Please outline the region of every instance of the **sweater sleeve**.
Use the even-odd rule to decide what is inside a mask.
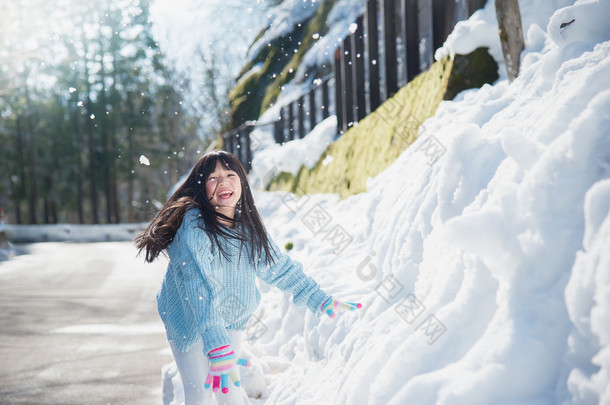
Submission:
[[[271,253],[274,260],[272,265],[268,266],[265,260],[260,260],[258,268],[258,277],[267,283],[275,286],[293,295],[293,302],[297,305],[305,305],[318,315],[322,305],[330,296],[323,291],[315,281],[304,273],[302,264],[298,261],[291,259],[288,254],[282,252],[272,239],[270,235],[266,234],[275,253]]]
[[[191,260],[178,263],[182,280],[182,289],[185,295],[183,299],[191,310],[202,338],[206,352],[231,343],[226,331],[222,317],[219,311],[218,293],[221,287],[218,277],[214,275],[212,263],[212,246],[211,241],[206,232],[199,227],[199,213],[195,210],[190,210],[184,218],[178,235],[185,250],[185,258],[190,256]]]

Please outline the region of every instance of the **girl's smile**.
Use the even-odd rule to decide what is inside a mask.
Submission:
[[[213,172],[207,178],[205,186],[207,198],[215,210],[231,218],[234,218],[236,206],[241,197],[242,192],[241,181],[237,173],[224,165],[223,165],[219,159]]]

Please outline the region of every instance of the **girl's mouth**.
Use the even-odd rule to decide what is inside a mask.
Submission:
[[[217,194],[218,198],[222,200],[228,199],[228,198],[232,197],[233,193],[232,191],[226,190],[227,191],[223,191]]]

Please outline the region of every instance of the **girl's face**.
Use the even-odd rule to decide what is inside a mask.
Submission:
[[[205,184],[206,195],[208,200],[215,210],[231,218],[234,218],[236,203],[240,200],[242,192],[241,181],[238,174],[226,166],[220,160],[219,159],[213,172],[209,174]]]

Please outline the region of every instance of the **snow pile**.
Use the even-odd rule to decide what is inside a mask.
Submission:
[[[248,176],[251,186],[255,189],[264,188],[272,178],[282,172],[289,172],[295,176],[304,164],[309,170],[313,168],[335,137],[337,124],[336,116],[331,116],[319,123],[306,137],[289,142],[284,145],[277,144],[273,141],[265,145],[263,149],[256,153],[253,159],[252,169]],[[253,132],[250,138],[259,136],[257,139],[267,139],[269,133],[262,133],[258,134]]]
[[[516,81],[464,92],[460,101],[442,103],[436,116],[427,121],[418,141],[381,175],[370,182],[369,192],[337,203],[335,196],[308,196],[298,199],[279,193],[260,194],[258,204],[266,210],[266,221],[280,245],[289,240],[296,246],[293,254],[328,291],[344,299],[362,298],[365,314],[348,314],[335,321],[318,319],[291,305],[285,295],[270,290],[259,316],[269,330],[252,345],[253,359],[264,364],[282,362],[281,372],[267,374],[269,391],[261,393],[269,404],[312,404],[326,402],[342,404],[465,403],[602,403],[610,400],[608,296],[610,287],[607,247],[610,243],[608,185],[610,174],[610,36],[597,35],[596,16],[609,14],[608,3],[596,2],[561,10],[549,21],[549,38],[562,37],[564,42],[548,42],[544,52],[529,55],[530,63]],[[563,18],[580,15],[572,24],[560,28]],[[339,240],[351,240],[346,246],[334,243]]]
[[[5,230],[8,240],[14,243],[57,242],[97,242],[120,241],[130,241],[147,226],[147,223],[139,224],[115,224],[93,225],[60,224],[42,225],[3,225],[0,230]]]
[[[590,189],[585,197],[585,232],[582,251],[578,251],[572,274],[566,290],[566,302],[573,325],[568,341],[568,352],[567,356],[569,367],[568,387],[576,404],[610,403],[610,332],[608,325],[610,317],[610,257],[608,246],[610,239],[610,217],[608,213],[610,205],[610,180],[606,179],[597,183]]]
[[[287,295],[261,284],[264,300],[248,330],[242,353],[253,361],[253,369],[242,371],[243,383],[254,404],[465,404],[520,403],[537,404],[572,403],[583,404],[610,403],[610,201],[610,36],[601,16],[610,15],[610,2],[587,1],[550,13],[545,0],[522,3],[523,18],[542,28],[544,15],[534,16],[538,4],[549,22],[546,32],[530,27],[521,75],[509,85],[506,80],[462,93],[453,101],[442,102],[435,116],[424,122],[418,140],[390,167],[368,183],[368,192],[340,201],[337,195],[306,195],[300,198],[281,192],[256,194],[257,205],[279,247],[290,241],[295,245],[290,254],[330,293],[340,299],[362,301],[364,310],[334,319],[318,318],[302,307],[295,307]],[[284,164],[299,152],[281,157]]]
[[[484,7],[478,10],[467,20],[458,22],[442,47],[435,52],[435,59],[440,60],[449,53],[467,55],[479,47],[487,47],[491,56],[495,59],[499,66],[500,80],[506,80],[506,72],[501,45],[498,34],[498,27],[494,2],[488,1]],[[560,8],[573,4],[571,0],[549,0],[545,1],[529,0],[519,2],[525,42],[526,42],[525,53],[532,52],[539,52],[544,48],[546,37],[545,31],[551,15]]]

